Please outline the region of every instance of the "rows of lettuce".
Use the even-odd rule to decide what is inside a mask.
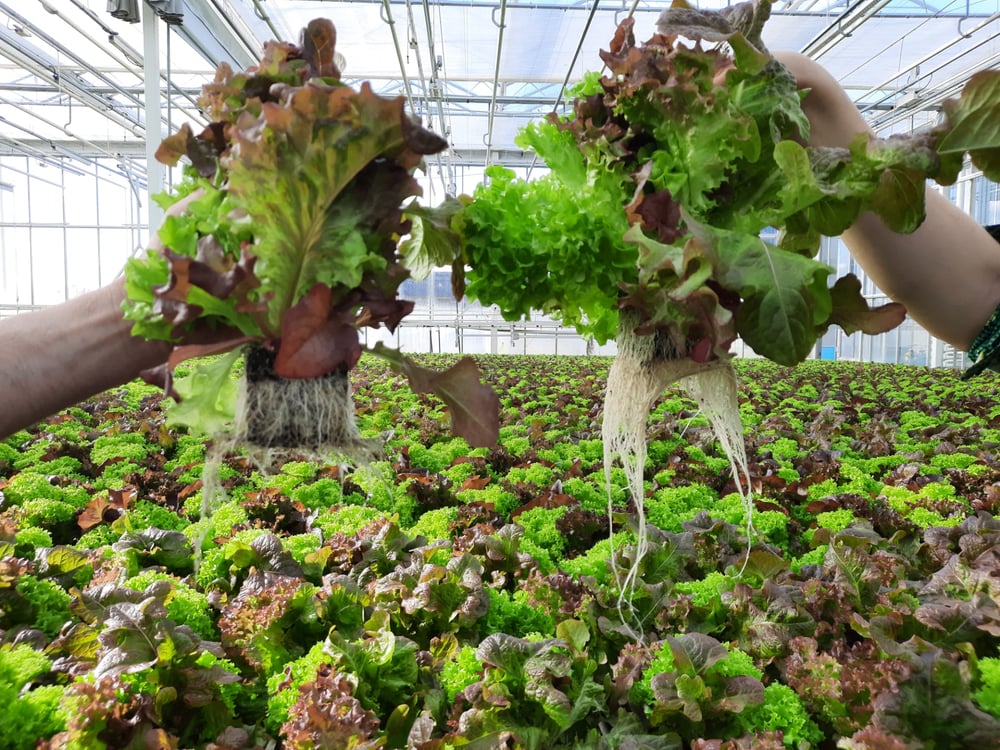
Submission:
[[[618,467],[606,486],[599,432],[601,395],[608,361],[591,358],[486,357],[479,361],[505,406],[499,447],[473,450],[447,434],[448,417],[442,405],[414,396],[376,363],[362,367],[354,384],[363,429],[388,440],[387,459],[364,470],[292,460],[265,477],[239,456],[227,456],[220,471],[226,494],[207,515],[202,508],[203,441],[164,427],[157,392],[138,384],[101,396],[0,444],[0,700],[8,709],[0,726],[0,747],[131,747],[264,747],[273,737],[294,748],[511,746],[695,748],[1000,746],[1000,520],[1000,410],[996,378],[967,385],[945,370],[811,362],[791,371],[760,361],[740,362],[742,409],[755,492],[754,539],[749,556],[745,510],[704,420],[678,391],[663,395],[650,425],[645,505],[652,536],[633,585],[621,583],[635,556],[635,514]]]

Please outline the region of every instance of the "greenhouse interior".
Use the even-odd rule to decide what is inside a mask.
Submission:
[[[474,190],[489,165],[503,165],[528,178],[546,171],[535,155],[515,145],[515,135],[526,123],[569,107],[567,92],[591,68],[623,18],[633,16],[638,37],[650,36],[665,2],[481,2],[477,0],[348,0],[27,0],[0,3],[2,65],[0,131],[0,318],[55,304],[114,280],[128,258],[142,252],[163,215],[152,196],[171,188],[180,169],[163,167],[153,156],[160,141],[188,121],[197,130],[207,124],[196,99],[222,61],[238,71],[257,62],[267,39],[294,40],[313,18],[328,17],[338,29],[337,52],[347,84],[369,82],[377,94],[405,97],[406,109],[449,143],[446,150],[428,158],[421,179],[425,204]],[[931,125],[973,72],[1000,66],[1000,6],[993,0],[793,0],[774,4],[763,37],[769,48],[801,51],[820,62],[841,82],[877,134],[911,133]],[[517,321],[504,321],[496,308],[453,299],[446,267],[425,279],[408,281],[400,291],[417,306],[391,338],[405,350],[419,352],[607,354],[614,344],[598,345],[539,313]],[[964,368],[964,354],[909,321],[889,332],[872,336],[831,329],[816,346],[812,357]],[[1000,223],[999,189],[969,165],[945,194],[983,224]],[[824,238],[820,259],[839,270],[856,272],[872,305],[886,301],[836,238]],[[753,350],[736,342],[736,353],[753,357]],[[719,8],[728,3],[702,0],[700,7]]]
[[[1000,0],[0,0],[0,750],[1000,750],[1000,154]]]

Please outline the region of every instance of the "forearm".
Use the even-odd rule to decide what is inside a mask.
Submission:
[[[165,362],[170,349],[168,342],[151,342],[130,336],[131,324],[123,319],[120,307],[124,294],[121,284],[115,283],[57,306],[21,315],[0,322],[0,437],[6,436],[106,389],[125,383],[137,377],[141,370]]]
[[[1000,247],[987,232],[962,211],[933,189],[927,189],[927,219],[913,234],[903,235],[893,232],[874,214],[864,214],[843,236],[843,240],[869,277],[891,298],[905,305],[910,316],[933,335],[963,350],[967,351],[987,320],[1000,303]]]
[[[967,349],[1000,301],[1000,246],[970,217],[933,189],[926,190],[926,220],[913,234],[891,232],[875,214],[863,214],[842,238],[852,254],[875,284],[891,298],[905,305],[911,317],[934,335],[962,349]],[[816,146],[847,146],[859,132],[872,134],[864,119],[844,91],[828,72],[804,56],[793,53],[780,53],[776,56],[789,68],[802,87],[810,90],[802,104],[812,126],[810,144]]]

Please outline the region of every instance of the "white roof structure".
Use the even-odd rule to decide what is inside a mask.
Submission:
[[[184,121],[203,122],[196,105],[196,96],[221,59],[240,69],[256,61],[266,38],[294,39],[310,19],[326,16],[335,22],[347,82],[370,80],[378,93],[406,96],[412,111],[429,127],[446,135],[452,147],[435,166],[443,188],[453,187],[455,171],[497,162],[515,165],[531,161],[512,142],[518,127],[564,103],[564,89],[588,70],[600,70],[598,50],[607,46],[618,22],[631,12],[636,18],[636,37],[647,39],[667,2],[458,0],[19,0],[0,0],[0,153],[20,153],[69,165],[104,156],[145,184],[147,141],[161,138]],[[973,71],[1000,65],[1000,0],[796,0],[775,3],[764,37],[769,48],[800,50],[820,60],[848,89],[878,130],[910,130],[930,120],[943,99],[953,96]],[[719,7],[725,0],[701,0],[700,7]],[[146,97],[158,88],[158,100]]]

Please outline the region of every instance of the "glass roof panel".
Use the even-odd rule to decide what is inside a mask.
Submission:
[[[261,19],[293,40],[310,19],[329,16],[338,27],[338,51],[346,58],[345,79],[352,84],[368,79],[381,94],[408,96],[412,110],[430,126],[448,135],[456,158],[486,161],[485,144],[518,155],[512,136],[529,119],[544,115],[556,105],[566,81],[575,82],[585,71],[600,69],[599,49],[607,47],[616,26],[633,4],[546,0],[504,3],[496,0],[172,0],[184,19],[179,27],[157,22],[162,129],[167,133],[186,120],[202,121],[195,102],[201,85],[212,77],[216,65],[208,50],[221,48],[219,32],[228,30],[246,40]],[[45,148],[46,139],[79,153],[124,153],[144,161],[145,113],[143,24],[113,19],[104,0],[0,0],[0,143],[4,149]],[[1000,0],[790,0],[776,3],[763,37],[769,48],[811,50],[860,103],[875,126],[891,129],[910,127],[915,111],[934,111],[973,70],[1000,66]],[[636,37],[648,38],[668,0],[636,3]],[[730,4],[725,0],[701,0],[699,7],[712,8]]]

